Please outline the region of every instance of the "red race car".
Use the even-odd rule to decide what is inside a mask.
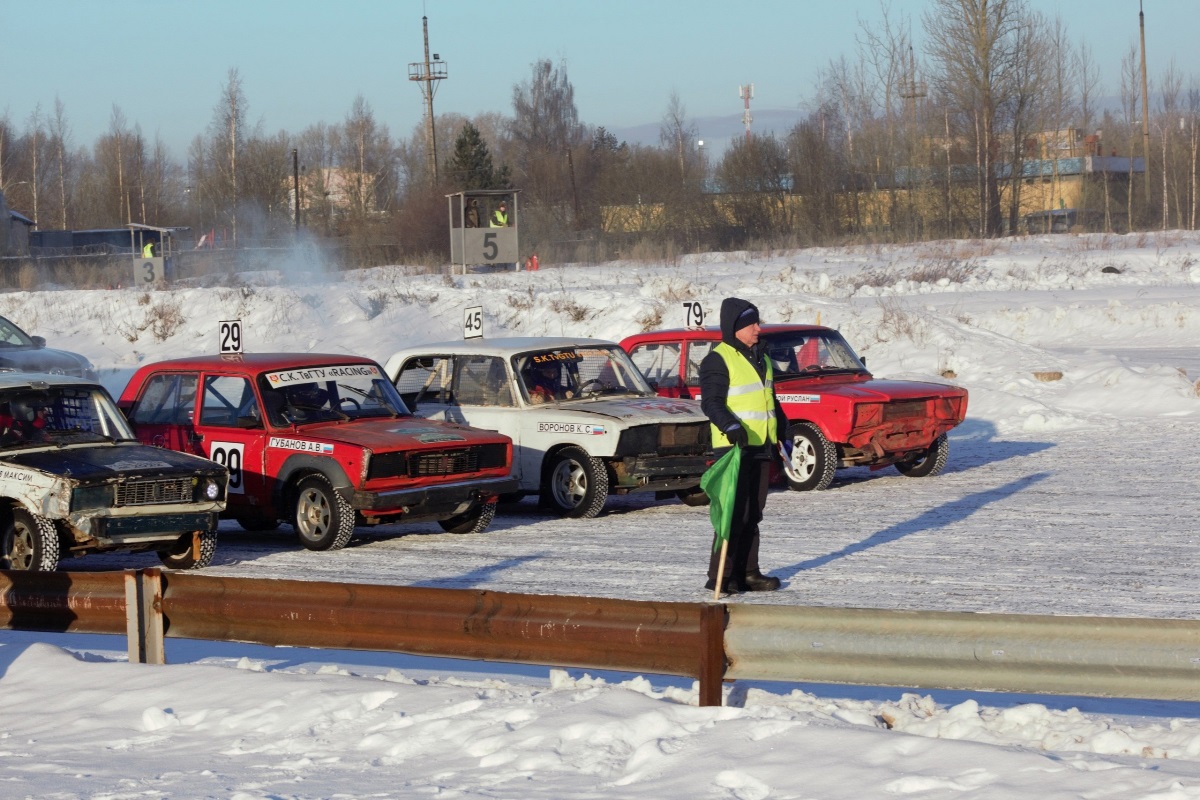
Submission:
[[[949,449],[946,433],[964,420],[969,393],[960,387],[929,382],[875,379],[839,332],[821,325],[763,325],[761,335],[773,364],[776,395],[789,423],[781,438],[790,453],[789,487],[801,491],[828,488],[838,467],[868,466],[875,470],[893,464],[902,474],[912,477],[936,476],[945,466]],[[699,399],[699,363],[722,339],[718,327],[652,331],[628,337],[620,343],[661,396]]]
[[[302,545],[311,550],[339,549],[348,542],[355,525],[436,519],[444,530],[456,533],[480,532],[491,523],[499,495],[518,489],[511,475],[512,441],[502,434],[412,416],[379,364],[359,356],[308,354],[257,354],[195,357],[152,363],[137,370],[118,401],[142,443],[206,456],[230,469],[226,516],[234,518],[247,530],[272,530],[281,519],[291,523]]]

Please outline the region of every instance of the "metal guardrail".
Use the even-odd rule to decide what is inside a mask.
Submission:
[[[918,687],[1190,701],[1200,700],[1200,620],[1175,620],[906,611],[867,609],[756,606],[729,604],[729,620],[723,643],[728,661],[725,678]]]
[[[720,705],[722,680],[748,679],[1200,701],[1200,620],[1067,617],[723,604],[662,603],[579,597],[301,581],[228,578],[154,569],[119,573],[52,573],[0,572],[0,629],[128,634],[130,661],[164,663],[163,637],[252,642],[270,645],[369,650],[505,662],[680,675],[699,679],[699,705]]]

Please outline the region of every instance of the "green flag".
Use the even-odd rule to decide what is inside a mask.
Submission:
[[[734,446],[708,469],[701,478],[700,486],[710,499],[710,517],[715,532],[714,551],[719,550],[721,542],[728,540],[730,533],[731,523],[741,458],[741,448]]]

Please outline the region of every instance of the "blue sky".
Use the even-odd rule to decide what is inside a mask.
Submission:
[[[582,122],[615,130],[622,138],[654,140],[672,91],[677,91],[701,136],[718,143],[740,129],[739,84],[755,83],[755,129],[788,128],[810,98],[818,71],[840,55],[853,58],[860,20],[879,20],[880,0],[597,0],[352,0],[343,3],[307,0],[0,0],[0,26],[6,38],[0,53],[0,71],[5,77],[0,109],[21,130],[38,102],[50,114],[57,97],[63,101],[75,145],[89,145],[107,129],[114,104],[152,141],[159,135],[174,156],[182,159],[192,138],[206,129],[231,67],[239,69],[253,122],[261,122],[265,133],[298,133],[309,124],[341,122],[359,93],[395,137],[408,137],[421,120],[423,105],[419,85],[408,80],[408,63],[423,60],[422,14],[429,17],[431,51],[447,63],[448,79],[440,83],[435,99],[436,113],[511,112],[512,86],[528,78],[535,59],[565,60]],[[1062,15],[1073,38],[1089,42],[1102,67],[1102,93],[1118,94],[1120,58],[1137,38],[1138,0],[1030,0],[1042,12]],[[1195,0],[1145,0],[1150,76],[1162,70],[1172,57],[1183,75],[1200,80],[1200,4]],[[923,2],[893,0],[892,18],[908,15],[919,46]]]

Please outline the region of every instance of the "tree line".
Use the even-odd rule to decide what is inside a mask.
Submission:
[[[1144,125],[1140,53],[1133,43],[1120,57],[1119,105],[1101,106],[1100,62],[1086,43],[1072,41],[1066,21],[1044,15],[1025,0],[929,0],[919,20],[926,43],[918,50],[910,39],[913,20],[884,8],[881,20],[860,27],[854,53],[834,59],[817,74],[805,117],[787,133],[738,137],[719,157],[702,152],[697,129],[677,92],[668,97],[657,145],[621,143],[606,127],[581,121],[566,64],[540,59],[513,89],[509,113],[438,114],[436,139],[453,145],[431,162],[423,123],[406,138],[393,137],[361,95],[353,99],[343,121],[270,134],[249,121],[251,104],[237,68],[230,70],[206,130],[194,137],[182,162],[114,105],[106,132],[88,147],[73,142],[67,109],[56,99],[51,107],[37,106],[22,123],[0,116],[0,182],[10,207],[32,216],[40,229],[118,227],[130,222],[216,232],[223,244],[243,246],[280,241],[300,227],[320,240],[358,246],[387,245],[376,259],[442,264],[448,259],[446,193],[467,189],[519,189],[523,246],[552,261],[663,257],[704,250],[995,235],[1018,230],[1035,185],[1059,181],[1060,156],[1118,156],[1087,185],[1081,199],[1107,228],[1196,228],[1200,82],[1170,63],[1150,80],[1148,125]]]

